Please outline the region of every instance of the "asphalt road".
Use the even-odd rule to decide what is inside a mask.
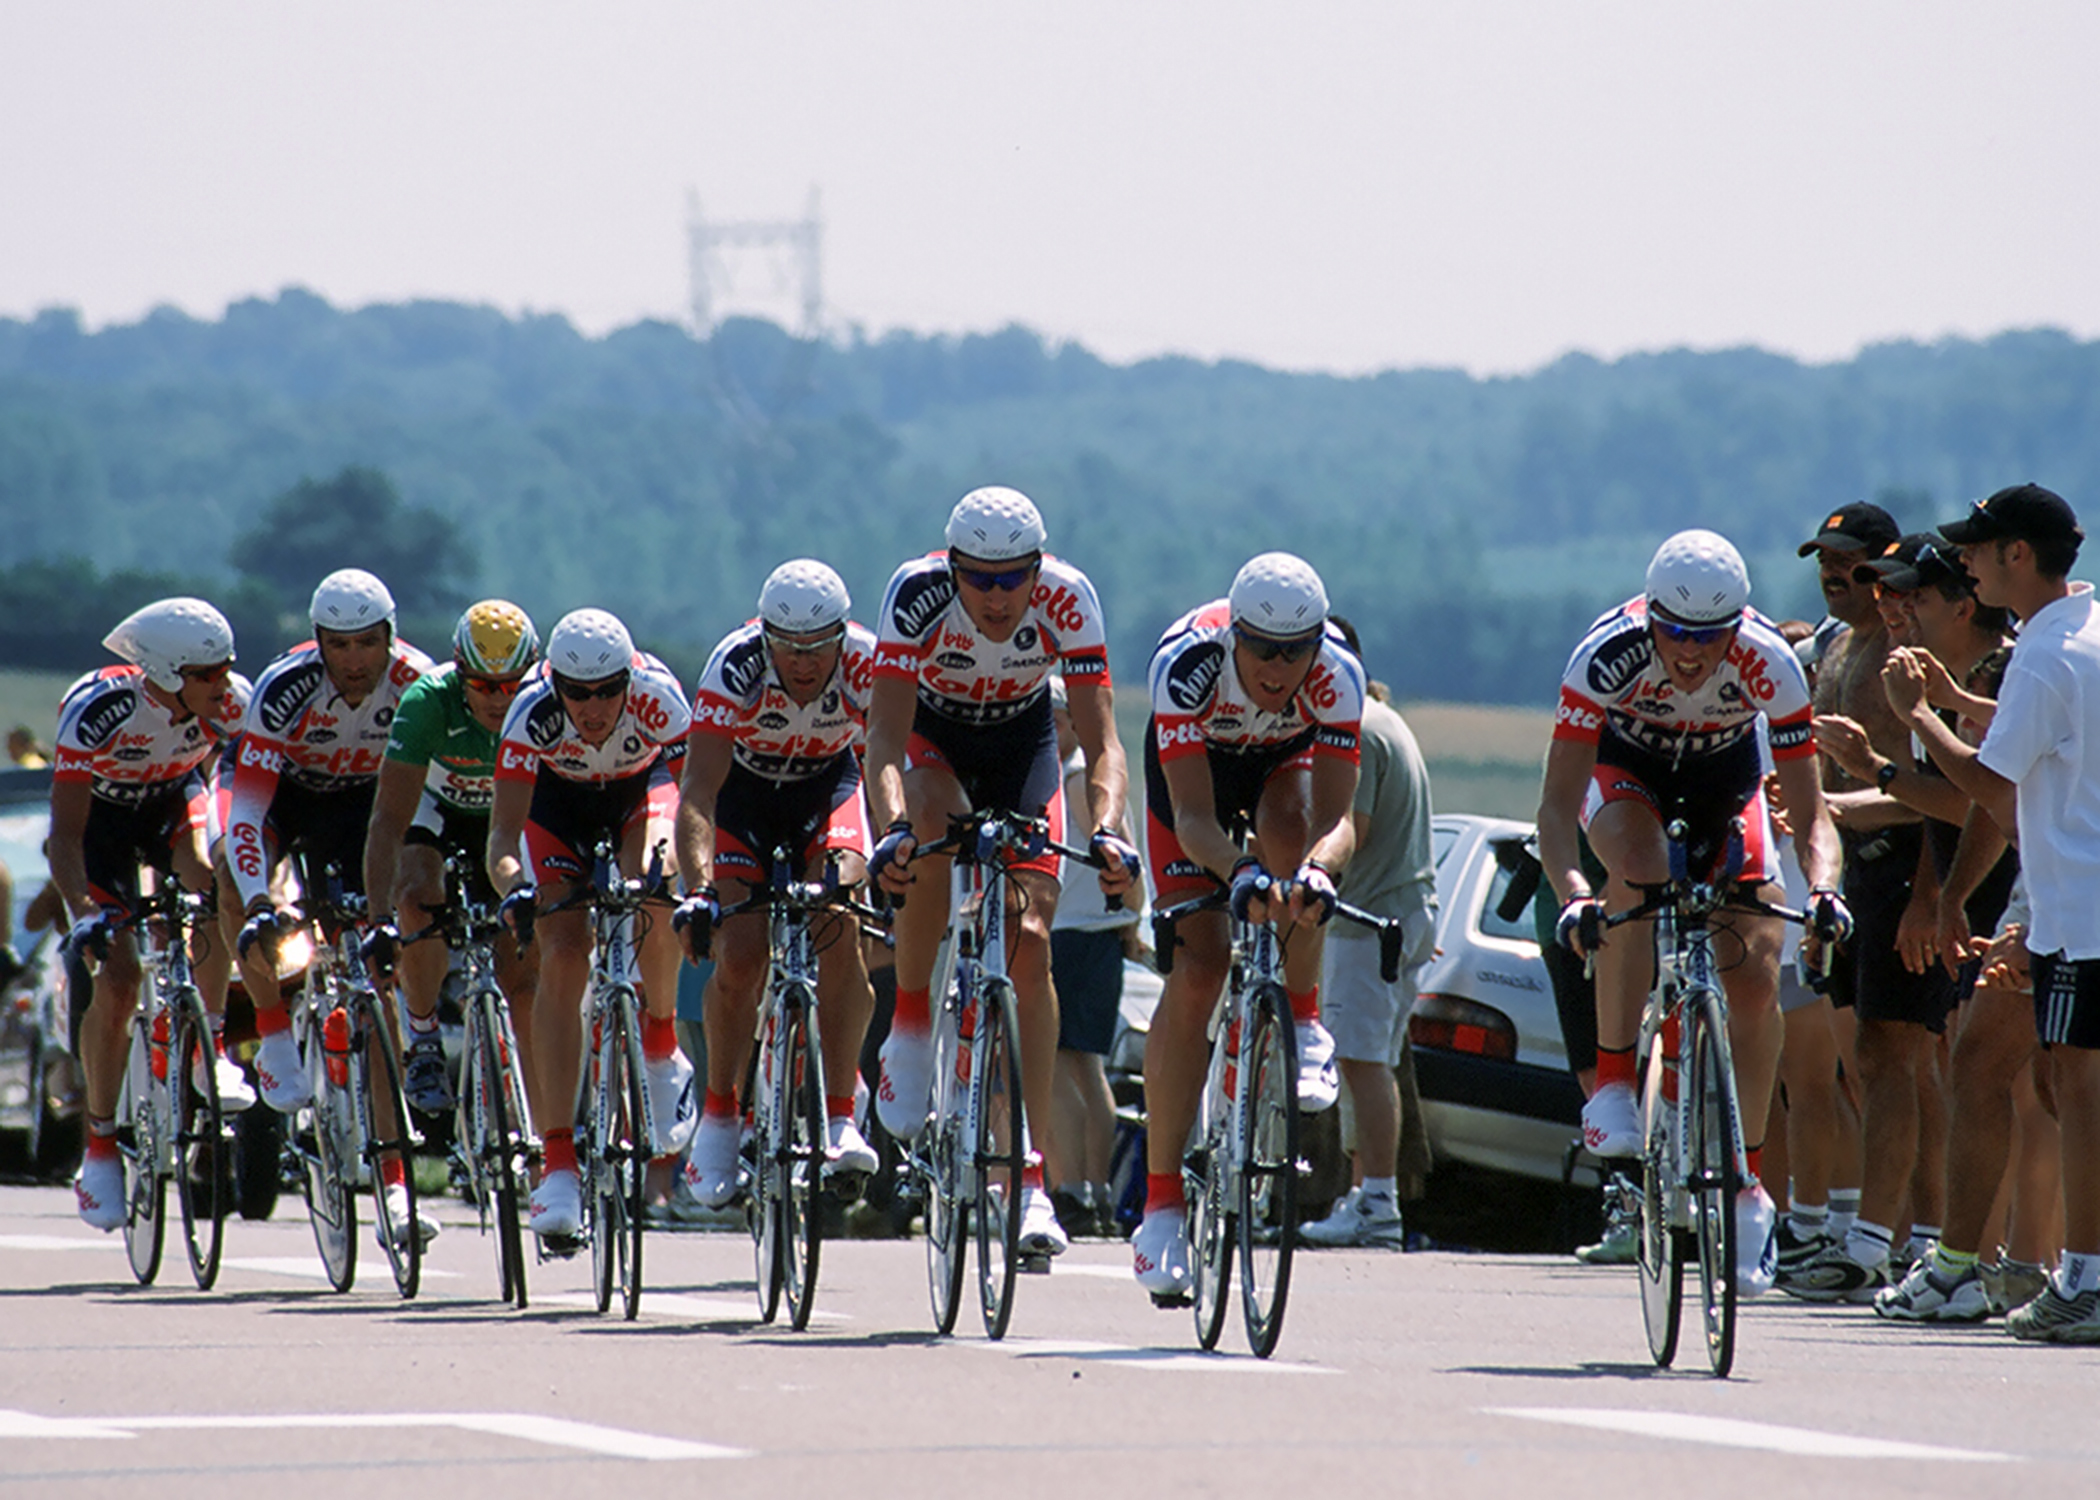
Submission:
[[[1021,1287],[1012,1333],[995,1346],[968,1320],[951,1340],[931,1337],[920,1242],[845,1241],[826,1246],[815,1324],[803,1335],[756,1322],[749,1241],[739,1233],[652,1234],[642,1317],[632,1325],[588,1310],[588,1259],[534,1267],[532,1309],[520,1315],[494,1300],[494,1250],[450,1202],[419,1299],[403,1304],[369,1240],[352,1293],[328,1292],[296,1203],[265,1224],[229,1224],[226,1267],[214,1292],[197,1294],[176,1249],[156,1288],[135,1287],[118,1238],[84,1228],[63,1188],[0,1187],[0,1493],[206,1495],[475,1497],[557,1485],[565,1495],[623,1494],[666,1484],[712,1495],[1334,1495],[1661,1495],[1671,1486],[1706,1497],[2076,1495],[2100,1493],[2100,1349],[2026,1348],[1987,1327],[1926,1331],[1883,1325],[1867,1310],[1765,1302],[1745,1310],[1735,1379],[1651,1368],[1630,1274],[1537,1257],[1329,1252],[1302,1255],[1277,1358],[1251,1359],[1235,1321],[1218,1356],[1197,1354],[1189,1314],[1156,1312],[1129,1279],[1125,1248],[1086,1243]]]

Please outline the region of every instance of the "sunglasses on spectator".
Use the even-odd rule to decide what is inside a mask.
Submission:
[[[1262,636],[1235,626],[1235,637],[1258,661],[1265,662],[1280,660],[1290,663],[1301,661],[1318,649],[1323,635],[1323,631],[1291,639],[1280,639]]]
[[[997,590],[1017,590],[1027,585],[1036,573],[1037,564],[1031,563],[1023,567],[997,571],[955,566],[953,570],[959,581],[980,592],[991,592]]]
[[[524,680],[522,676],[498,679],[462,673],[461,680],[465,686],[483,694],[507,698],[513,697],[521,690]]]
[[[628,688],[628,674],[622,673],[593,685],[557,678],[556,687],[559,694],[564,700],[571,702],[584,702],[592,700],[617,700],[625,694]]]
[[[180,669],[181,676],[188,680],[205,683],[211,683],[225,680],[233,670],[233,662],[229,660],[212,665],[204,666],[186,666]]]
[[[767,629],[764,633],[766,639],[771,646],[792,655],[818,655],[836,646],[844,639],[845,628],[841,626],[816,637],[794,637]]]

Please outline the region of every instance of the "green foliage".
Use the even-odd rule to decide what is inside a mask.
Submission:
[[[208,596],[229,618],[244,665],[255,667],[268,660],[281,644],[275,601],[266,592],[247,585],[231,589],[169,573],[125,569],[103,577],[88,558],[76,556],[23,562],[0,570],[0,661],[12,666],[82,672],[114,661],[100,641],[120,620],[149,602],[176,595]]]
[[[1018,484],[1043,506],[1054,549],[1088,571],[1104,595],[1118,680],[1135,684],[1158,632],[1185,609],[1221,594],[1248,554],[1279,546],[1307,555],[1362,631],[1372,669],[1408,698],[1547,703],[1567,650],[1589,620],[1635,590],[1647,555],[1667,532],[1700,523],[1731,534],[1751,561],[1759,606],[1776,615],[1815,613],[1813,578],[1792,548],[1837,503],[1881,495],[1908,528],[1930,525],[2001,484],[2037,478],[2079,502],[2100,495],[2100,346],[2050,332],[1871,348],[1847,363],[1812,367],[1755,350],[1565,359],[1526,377],[1482,380],[1435,369],[1344,379],[1174,358],[1116,367],[1017,327],[982,335],[808,344],[762,322],[732,319],[704,343],[660,322],[586,339],[563,320],[429,302],[346,311],[291,290],[202,323],[169,310],[91,334],[63,310],[0,328],[0,564],[85,555],[105,574],[175,572],[224,593],[237,570],[268,582],[290,614],[329,568],[358,562],[388,579],[422,644],[436,639],[467,584],[517,599],[545,626],[580,604],[607,606],[689,676],[715,639],[749,615],[762,576],[787,556],[819,554],[841,569],[866,619],[899,561],[938,545],[948,506],[977,483]],[[7,623],[36,618],[0,598]]]

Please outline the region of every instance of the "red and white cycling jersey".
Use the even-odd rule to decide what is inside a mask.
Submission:
[[[281,777],[309,791],[326,793],[376,779],[401,695],[432,665],[428,656],[396,636],[387,670],[361,703],[350,706],[328,676],[318,643],[306,642],[276,659],[257,681],[243,723],[232,776],[226,834],[232,851],[230,861],[244,904],[268,893],[263,829]]]
[[[1279,712],[1258,708],[1237,676],[1229,601],[1221,599],[1190,611],[1169,627],[1152,657],[1149,673],[1149,692],[1161,763],[1197,753],[1210,745],[1239,752],[1288,743],[1311,732],[1314,753],[1360,762],[1359,738],[1366,687],[1364,669],[1331,627],[1299,689]]]
[[[628,688],[621,714],[604,743],[592,746],[581,737],[562,702],[551,673],[538,674],[523,688],[506,715],[494,773],[496,781],[534,781],[542,769],[565,780],[596,785],[632,776],[661,761],[682,761],[692,718],[690,707],[678,680],[658,657],[637,651],[630,664]]]
[[[837,665],[830,680],[809,704],[799,704],[780,681],[760,623],[754,620],[721,640],[699,679],[693,705],[692,733],[731,738],[735,763],[776,783],[800,780],[824,770],[841,752],[863,749],[869,692],[872,682],[876,648],[875,635],[864,626],[849,622]]]
[[[947,719],[968,723],[991,723],[1013,718],[1046,691],[1048,674],[1061,661],[1067,681],[1110,683],[1103,613],[1093,586],[1083,573],[1049,554],[1042,555],[1040,574],[1020,621],[1006,641],[996,643],[983,637],[962,606],[945,549],[903,564],[891,578],[880,610],[875,676],[916,680],[919,700]]]
[[[1706,756],[1731,747],[1750,734],[1761,716],[1767,721],[1772,759],[1782,761],[1814,755],[1809,687],[1795,651],[1766,618],[1748,609],[1724,660],[1696,691],[1687,695],[1674,687],[1655,652],[1645,596],[1632,599],[1597,620],[1569,659],[1563,680],[1553,738],[1596,744],[1606,726],[1640,750],[1674,760]]]
[[[229,687],[211,717],[185,716],[180,719],[146,693],[142,669],[126,664],[88,673],[70,685],[61,701],[53,775],[54,782],[90,781],[94,797],[134,805],[188,778],[239,726],[242,698]]]

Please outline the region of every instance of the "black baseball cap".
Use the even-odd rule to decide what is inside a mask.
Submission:
[[[1828,515],[1816,536],[1799,547],[1798,556],[1805,558],[1820,549],[1877,556],[1901,537],[1900,528],[1888,511],[1872,503],[1860,502],[1843,506]]]
[[[1892,544],[1879,556],[1853,568],[1853,580],[1864,583],[1875,583],[1889,590],[1906,593],[1951,579],[1967,586],[1971,583],[1954,552],[1954,547],[1936,532],[1907,534]]]
[[[1968,516],[1940,527],[1941,533],[1956,547],[2003,539],[2020,539],[2032,542],[2082,542],[2084,536],[2071,507],[2059,495],[2034,483],[2001,489],[1984,500],[1975,502]]]

